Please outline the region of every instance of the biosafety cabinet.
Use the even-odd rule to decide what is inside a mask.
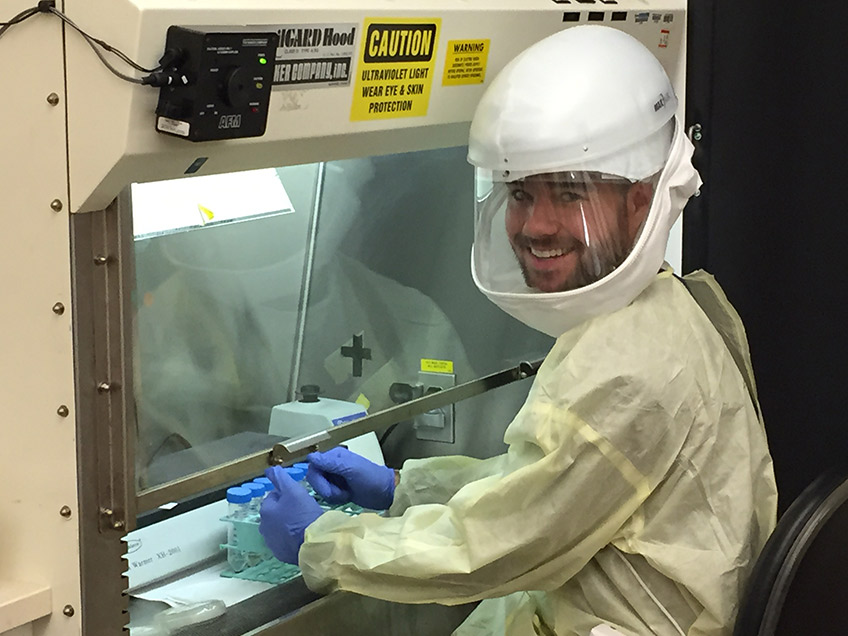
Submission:
[[[271,462],[293,464],[311,448],[327,448],[341,440],[396,468],[408,457],[461,453],[484,457],[504,451],[501,435],[526,395],[534,368],[553,342],[504,315],[475,290],[468,269],[473,226],[473,173],[465,158],[467,133],[476,102],[495,74],[524,47],[556,31],[591,22],[619,28],[641,39],[664,64],[682,96],[685,42],[685,3],[674,0],[520,0],[321,2],[261,0],[226,5],[212,0],[68,0],[57,4],[5,1],[0,30],[2,248],[0,254],[3,306],[0,366],[4,459],[0,464],[0,632],[21,635],[168,633],[157,618],[164,609],[213,601],[199,617],[214,620],[179,633],[448,634],[471,607],[399,606],[342,593],[321,597],[309,591],[294,570],[255,578],[236,576],[228,557],[227,487],[257,478]],[[549,60],[550,64],[579,64],[581,60]],[[679,241],[668,257],[679,261]]]

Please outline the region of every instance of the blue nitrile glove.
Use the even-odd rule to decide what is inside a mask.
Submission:
[[[376,464],[365,458],[342,447],[337,447],[323,453],[317,452],[308,454],[307,459],[309,465],[306,478],[317,494],[332,504],[352,502],[366,508],[378,510],[387,509],[393,501],[395,485],[395,472],[390,468]]]
[[[268,492],[261,505],[259,531],[274,556],[281,561],[297,565],[299,549],[303,542],[305,529],[323,513],[322,509],[303,487],[296,482],[279,465],[267,469],[265,474],[274,485],[274,490]]]

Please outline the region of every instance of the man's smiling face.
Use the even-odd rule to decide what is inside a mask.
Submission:
[[[607,275],[622,263],[630,251],[649,207],[651,185],[644,183],[632,183],[588,177],[586,173],[552,173],[533,176],[506,184],[509,190],[505,222],[506,231],[527,285],[544,292],[567,291],[588,285]]]

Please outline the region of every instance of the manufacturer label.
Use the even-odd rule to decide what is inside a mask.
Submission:
[[[279,45],[276,51],[274,72],[272,84],[276,89],[295,88],[299,89],[346,85],[350,84],[352,62],[360,27],[353,23],[335,23],[331,24],[305,24],[283,25],[276,27],[276,31],[279,36]]]
[[[218,127],[220,129],[236,129],[241,127],[242,119],[242,114],[233,114],[231,115],[224,115],[220,117]]]

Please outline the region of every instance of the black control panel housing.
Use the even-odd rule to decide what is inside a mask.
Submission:
[[[156,128],[159,132],[194,141],[216,140],[262,136],[266,128],[278,35],[274,32],[252,31],[244,28],[215,26],[205,27],[170,26],[167,33],[166,50],[177,51],[174,67],[165,70],[169,78],[169,84],[161,87],[156,113]]]

